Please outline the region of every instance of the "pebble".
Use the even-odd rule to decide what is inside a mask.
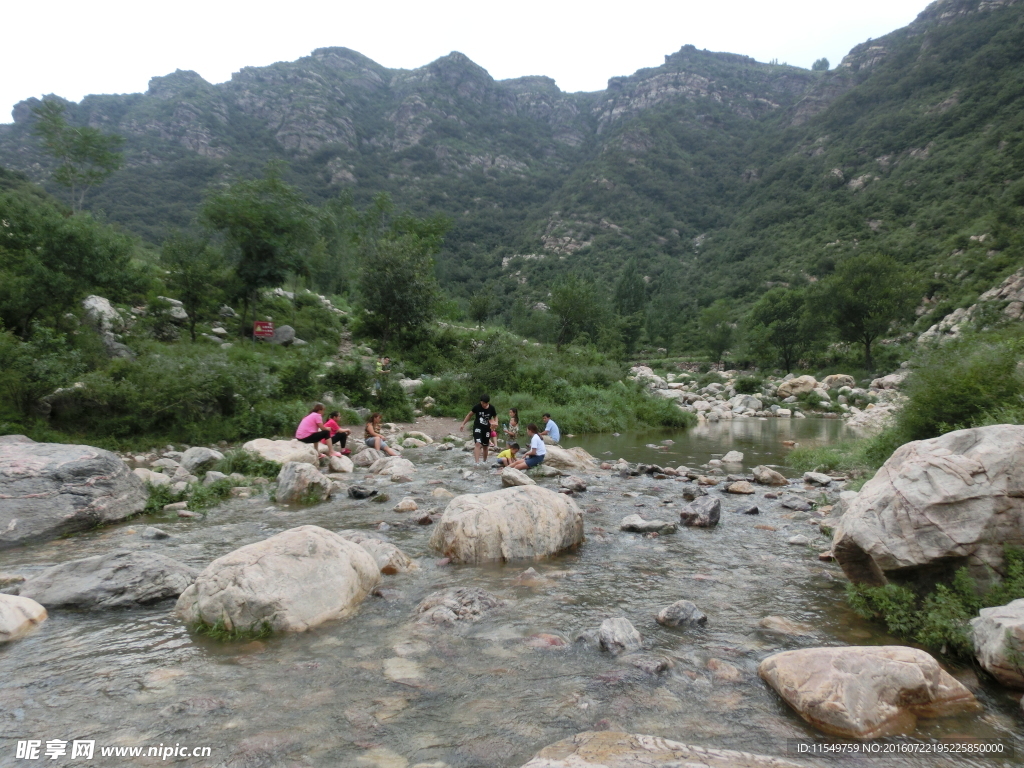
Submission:
[[[144,528],[140,534],[142,538],[156,540],[169,538],[171,535],[159,528],[153,526]]]
[[[788,539],[788,544],[793,545],[805,545],[809,544],[809,540],[805,535],[798,534]]]

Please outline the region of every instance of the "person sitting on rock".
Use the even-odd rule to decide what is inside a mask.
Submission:
[[[531,422],[527,427],[527,431],[530,438],[530,450],[523,455],[523,458],[511,465],[513,469],[524,470],[532,468],[542,463],[546,457],[547,447],[540,435],[537,425]]]
[[[509,466],[515,461],[515,457],[520,448],[518,443],[512,442],[506,450],[500,452],[497,457],[496,468],[503,468]]]
[[[558,444],[560,441],[560,430],[557,424],[554,422],[549,413],[545,413],[542,417],[545,427],[544,431],[540,433],[542,437],[549,437],[553,444]]]
[[[331,432],[325,428],[322,417],[325,406],[321,403],[315,403],[310,413],[301,420],[295,434],[295,439],[301,442],[314,445],[324,440],[330,440]]]
[[[364,434],[365,440],[365,444],[369,447],[383,452],[389,456],[399,456],[398,452],[388,446],[380,432],[380,426],[382,415],[380,412],[373,412],[365,426]]]
[[[340,453],[332,451],[331,455],[338,457],[352,453],[346,446],[347,439],[351,431],[350,429],[341,427],[337,421],[340,416],[340,411],[331,412],[329,420],[324,424],[324,428],[330,432],[330,440],[324,441],[328,446],[333,448],[335,444],[340,445],[341,450]]]

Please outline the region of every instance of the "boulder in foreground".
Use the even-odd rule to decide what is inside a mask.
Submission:
[[[964,686],[942,669],[934,658],[924,651],[904,646],[846,647],[814,648],[782,652],[764,659],[758,669],[760,676],[807,722],[826,733],[853,739],[870,739],[910,733],[915,729],[918,717],[942,717],[976,709],[978,705],[974,695]]]
[[[179,596],[195,579],[198,572],[193,568],[151,550],[120,550],[59,564],[33,576],[12,590],[18,595],[30,598],[50,608],[67,607],[90,609],[123,608],[145,605]]]
[[[777,758],[736,751],[689,745],[654,736],[611,731],[591,731],[580,733],[550,745],[542,750],[521,768],[691,768],[799,768],[798,764]]]
[[[330,496],[332,488],[331,480],[319,472],[315,466],[302,462],[288,462],[282,467],[277,479],[276,501],[283,504],[314,503],[325,501]]]
[[[979,616],[970,622],[972,638],[976,657],[983,668],[1005,686],[1016,689],[1024,689],[1024,670],[1020,661],[1021,650],[1024,646],[1024,599],[1017,599],[1006,605],[982,609]]]
[[[489,493],[459,495],[449,503],[430,540],[430,546],[457,563],[472,564],[523,559],[538,559],[577,547],[584,539],[583,513],[570,497],[536,485],[501,489]]]
[[[0,644],[15,640],[25,636],[47,618],[47,611],[43,606],[29,598],[11,595],[0,594]]]
[[[98,524],[120,521],[143,510],[148,496],[144,484],[116,454],[89,446],[25,442],[2,441],[0,445],[0,550],[28,542],[55,538],[67,533],[89,529]]]
[[[213,626],[221,621],[227,630],[257,630],[265,625],[276,631],[305,631],[324,622],[349,616],[380,580],[380,569],[365,549],[333,532],[316,526],[307,525],[285,531],[268,539],[245,546],[211,562],[178,600],[175,611],[188,625],[200,622]]]
[[[1000,425],[950,432],[937,438],[907,443],[898,449],[849,504],[836,529],[833,544],[835,558],[852,581],[881,586],[891,578],[901,581],[924,577],[930,581],[966,565],[979,580],[989,580],[987,567],[1004,574],[1003,546],[1024,544],[1024,426]]]
[[[543,465],[557,470],[574,471],[585,471],[597,468],[599,462],[582,448],[565,449],[556,445],[547,445],[547,451]]]

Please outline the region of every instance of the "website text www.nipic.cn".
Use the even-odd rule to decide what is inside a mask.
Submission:
[[[97,749],[95,740],[82,740],[40,739],[17,741],[15,758],[22,760],[55,760],[62,757],[77,759],[91,760],[95,757],[146,757],[164,760],[211,756],[211,747],[192,747],[179,744],[151,746],[101,746]]]

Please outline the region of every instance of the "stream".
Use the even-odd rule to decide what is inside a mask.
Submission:
[[[757,663],[774,652],[808,646],[899,643],[845,607],[842,571],[816,556],[830,545],[807,513],[792,513],[757,494],[761,515],[735,514],[752,500],[709,489],[723,500],[722,522],[714,529],[690,529],[652,538],[618,531],[618,521],[629,514],[678,521],[683,481],[597,471],[584,475],[589,489],[575,498],[585,513],[586,543],[575,553],[539,562],[487,567],[442,565],[426,545],[433,527],[408,523],[390,508],[409,495],[423,508],[443,509],[446,500],[430,495],[439,485],[457,494],[496,490],[501,484],[491,468],[473,467],[471,454],[429,447],[405,452],[418,469],[412,484],[375,483],[391,500],[383,504],[340,496],[313,507],[279,507],[265,496],[230,500],[197,520],[158,515],[0,553],[0,570],[28,575],[49,565],[121,548],[152,549],[198,568],[237,548],[301,524],[374,530],[382,520],[392,526],[382,534],[420,562],[418,572],[382,577],[383,597],[369,597],[352,618],[298,634],[227,644],[191,634],[172,613],[173,601],[143,609],[87,612],[54,610],[38,632],[0,648],[0,767],[34,764],[14,757],[18,739],[96,739],[97,753],[92,761],[62,757],[46,765],[152,765],[174,759],[99,757],[100,746],[209,746],[211,757],[179,759],[180,765],[261,768],[265,766],[365,766],[381,768],[518,768],[542,747],[580,731],[606,729],[652,734],[688,743],[785,757],[810,766],[836,765],[837,759],[799,760],[786,752],[787,739],[830,739],[809,726],[757,677]],[[736,419],[689,430],[567,437],[563,446],[583,446],[597,458],[697,466],[732,449],[745,452],[745,472],[758,464],[784,465],[788,439],[806,445],[842,439],[844,426],[839,420]],[[975,691],[984,709],[972,715],[921,722],[913,738],[1001,739],[1016,742],[1017,758],[842,758],[841,766],[994,766],[1023,763],[1017,698],[964,668],[950,671]],[[477,622],[447,630],[415,624],[415,607],[428,593],[454,586],[479,586],[506,601]],[[674,666],[662,675],[651,675],[572,639],[616,616],[626,616],[642,634],[646,651],[670,658]],[[681,599],[693,600],[710,618],[702,629],[668,629],[653,620],[660,608]],[[807,626],[806,635],[777,634],[757,625],[770,614]],[[163,541],[143,540],[139,532],[153,524],[172,535]],[[555,648],[530,637],[542,633],[568,641]],[[800,532],[811,544],[790,545],[787,540]],[[557,477],[539,483],[557,488]]]

